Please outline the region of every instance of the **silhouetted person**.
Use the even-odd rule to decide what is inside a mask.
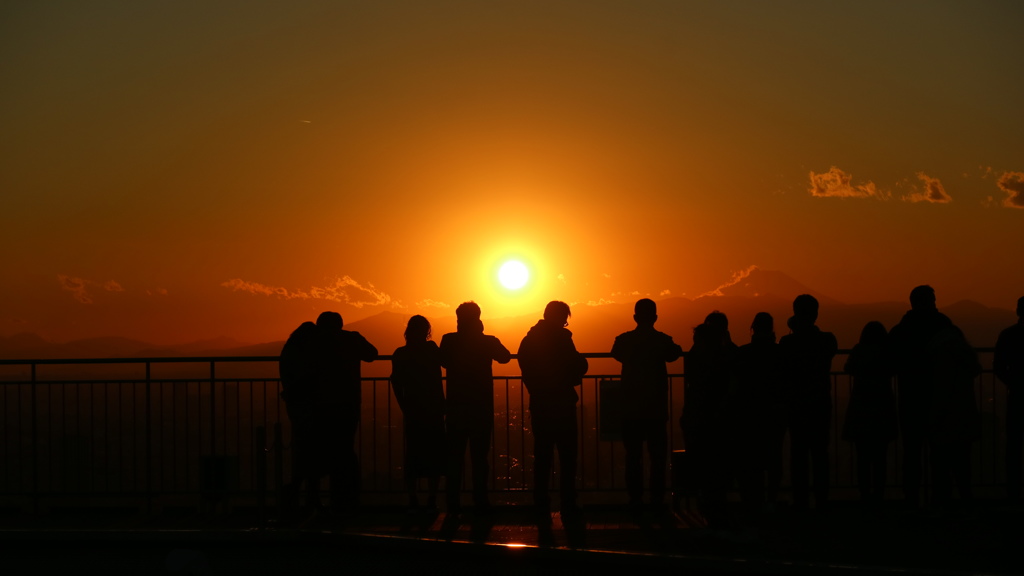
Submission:
[[[570,516],[579,512],[577,504],[576,481],[578,438],[576,403],[579,399],[575,388],[582,385],[582,378],[588,368],[588,360],[576,349],[571,333],[566,327],[571,314],[568,304],[553,300],[546,306],[543,317],[522,340],[518,353],[523,381],[529,393],[529,408],[534,439],[534,502],[540,512],[544,513],[550,510],[549,482],[553,467],[554,451],[557,447],[560,466],[560,483],[561,509],[563,516]]]
[[[904,496],[908,505],[915,508],[920,505],[920,493],[923,465],[922,461],[926,445],[928,416],[932,388],[936,385],[933,380],[935,358],[930,349],[930,343],[941,332],[953,326],[952,320],[937,310],[934,290],[929,285],[914,287],[910,294],[911,309],[890,332],[890,339],[896,364],[898,409],[903,453],[903,482]]]
[[[315,407],[317,400],[317,338],[319,334],[316,324],[312,322],[303,322],[288,338],[281,351],[279,365],[282,388],[281,394],[291,426],[291,445],[292,461],[290,482],[284,487],[284,506],[289,509],[298,506],[299,491],[305,483],[310,500],[309,506],[315,508],[317,487],[321,477],[326,473],[316,452],[317,436]]]
[[[694,344],[685,357],[686,384],[683,409],[680,421],[689,461],[697,475],[700,509],[710,528],[727,528],[728,524],[726,498],[736,464],[737,421],[731,410],[730,401],[736,385],[736,362],[738,349],[729,336],[727,316],[717,311],[708,315],[704,323],[694,329]]]
[[[824,509],[827,504],[829,485],[829,444],[832,408],[831,362],[838,350],[837,340],[832,333],[823,331],[815,325],[818,316],[819,304],[813,296],[805,294],[797,297],[793,303],[792,332],[781,339],[780,344],[784,359],[786,375],[791,387],[790,414],[791,464],[790,468],[794,507],[801,510],[808,509],[810,496],[809,471],[812,475],[816,508]]]
[[[378,350],[358,332],[343,330],[343,320],[339,313],[327,311],[320,314],[317,320],[318,336],[318,389],[316,409],[317,428],[322,435],[323,451],[327,459],[327,470],[330,476],[332,507],[338,510],[353,509],[358,502],[361,480],[360,469],[354,443],[359,424],[361,408],[361,362],[371,362],[377,358]]]
[[[439,346],[430,339],[431,327],[428,320],[420,314],[410,317],[404,335],[406,345],[395,350],[392,359],[391,385],[403,414],[405,449],[404,465],[406,486],[408,490],[410,509],[418,509],[417,486],[419,479],[426,478],[428,484],[427,509],[436,510],[436,495],[440,477],[446,468],[445,402]]]
[[[487,492],[489,469],[487,459],[493,430],[494,408],[492,362],[507,363],[511,360],[511,354],[496,337],[484,334],[478,304],[466,301],[456,309],[457,331],[443,335],[440,346],[441,362],[447,373],[446,420],[448,453],[447,458],[448,470],[446,484],[447,511],[451,514],[458,514],[461,510],[460,496],[465,455],[467,444],[470,451],[474,504],[478,511],[487,513],[490,509]]]
[[[1020,500],[1022,481],[1022,449],[1024,449],[1024,296],[1017,300],[1016,312],[1018,316],[1018,322],[1002,331],[997,341],[993,361],[993,372],[1007,386],[1006,415],[1006,431],[1007,435],[1006,450],[1007,496],[1011,501],[1016,502]]]
[[[781,351],[776,340],[773,317],[768,312],[759,312],[751,324],[751,341],[737,350],[737,376],[735,406],[739,437],[738,454],[740,458],[738,476],[741,495],[750,512],[767,498],[767,509],[774,509],[782,477],[784,440],[788,418],[788,395],[784,379]]]
[[[860,494],[865,501],[876,503],[883,500],[886,481],[889,444],[897,437],[897,419],[896,404],[892,386],[894,364],[887,331],[880,322],[872,321],[864,326],[858,343],[852,348],[843,370],[851,375],[852,386],[843,429],[843,439],[854,443],[857,460],[857,475]]]
[[[622,364],[621,432],[626,455],[626,482],[631,508],[639,511],[643,502],[643,446],[646,441],[650,467],[650,502],[653,507],[663,508],[666,488],[667,438],[666,424],[669,418],[667,363],[682,357],[683,350],[669,336],[653,328],[657,318],[656,303],[649,299],[640,299],[635,305],[633,318],[638,328],[615,337],[611,355]]]
[[[970,454],[972,444],[980,436],[979,415],[975,399],[974,380],[981,372],[981,366],[974,350],[958,327],[952,326],[939,331],[929,342],[929,352],[932,358],[932,387],[926,430],[931,468],[934,512],[945,513],[951,504],[953,483],[955,483],[962,501],[969,501],[972,497]]]

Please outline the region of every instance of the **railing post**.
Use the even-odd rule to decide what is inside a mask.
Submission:
[[[265,426],[257,426],[255,430],[256,474],[258,513],[260,526],[266,525],[267,465],[267,453],[266,430]]]
[[[152,384],[151,379],[151,363],[146,360],[145,367],[145,469],[146,514],[152,514],[152,501],[153,497],[152,482],[152,469],[153,465],[152,456],[152,407],[151,388]]]
[[[215,361],[210,360],[210,412],[209,416],[210,430],[210,437],[209,441],[210,445],[209,462],[208,466],[210,470],[211,486],[211,512],[215,514],[218,501],[221,497],[219,483],[219,468],[216,458],[216,390]]]
[[[37,373],[36,364],[32,362],[31,367],[30,401],[31,411],[30,426],[31,424],[31,438],[32,454],[31,458],[32,468],[32,506],[33,514],[38,514],[39,503],[38,470],[38,456],[39,448],[37,426]]]
[[[275,486],[277,494],[277,508],[282,511],[282,504],[284,501],[284,489],[285,485],[284,478],[284,450],[282,426],[280,422],[275,422],[273,426],[273,448],[275,455]],[[294,478],[291,481],[296,482]]]

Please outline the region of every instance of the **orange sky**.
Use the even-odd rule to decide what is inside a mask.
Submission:
[[[843,302],[904,300],[911,287],[930,282],[944,303],[966,298],[1009,309],[1024,291],[1024,268],[1017,250],[1024,237],[1024,37],[1018,32],[1024,9],[1018,2],[617,2],[149,3],[7,2],[0,9],[0,259],[4,264],[0,335],[31,331],[56,340],[114,334],[170,343],[226,334],[247,341],[275,340],[327,308],[353,320],[385,309],[439,316],[474,298],[491,317],[536,312],[550,299],[589,303],[703,294],[751,266],[781,271]],[[515,253],[533,268],[533,282],[523,295],[505,295],[492,281],[496,264]]]

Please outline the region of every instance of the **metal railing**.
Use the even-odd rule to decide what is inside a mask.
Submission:
[[[130,506],[144,509],[206,506],[227,502],[237,505],[265,505],[288,478],[290,466],[290,428],[280,396],[276,356],[60,360],[0,360],[0,508],[36,510],[57,506]],[[364,377],[361,427],[357,439],[365,494],[387,497],[404,494],[402,417],[386,377]],[[532,481],[532,445],[526,393],[519,376],[495,376],[495,427],[491,452],[492,490],[511,497],[529,488]],[[582,492],[615,494],[624,490],[622,443],[600,437],[600,381],[618,379],[618,375],[587,375],[579,395],[580,444],[578,483]],[[976,384],[982,438],[973,448],[973,472],[975,487],[998,489],[1005,480],[1003,459],[1005,390],[987,370]],[[856,482],[853,450],[840,436],[851,381],[844,373],[833,373],[832,488],[835,493],[852,492]],[[670,374],[670,449],[683,447],[677,420],[684,397],[684,375]],[[900,482],[900,444],[890,446],[890,485]],[[609,354],[585,354],[590,358],[608,358]]]

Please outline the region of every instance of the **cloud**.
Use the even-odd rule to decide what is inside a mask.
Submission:
[[[109,280],[104,282],[100,282],[62,274],[58,274],[57,279],[62,289],[71,292],[74,299],[83,304],[93,304],[94,301],[90,292],[90,288],[98,288],[110,292],[125,292],[124,288],[116,280]]]
[[[153,290],[146,290],[146,296],[168,296],[168,290],[164,288],[158,288]]]
[[[566,280],[564,274],[558,274],[556,278],[564,284],[566,283]]]
[[[931,177],[922,172],[918,172],[916,177],[924,183],[924,190],[918,190],[916,186],[914,192],[901,198],[905,201],[914,202],[947,203],[952,202],[952,198],[945,190],[939,179]]]
[[[852,176],[834,166],[827,172],[819,174],[810,171],[810,186],[809,191],[814,197],[866,198],[873,197],[881,199],[887,199],[889,194],[879,191],[874,183],[869,181],[865,184],[851,185]]]
[[[58,281],[63,289],[71,292],[75,300],[84,304],[92,304],[93,300],[88,292],[87,287],[90,282],[81,278],[68,276],[62,274],[57,276]]]
[[[1003,201],[1003,206],[1011,208],[1024,209],[1024,172],[1004,172],[1000,177],[997,183],[998,187],[1008,195]]]
[[[377,289],[371,283],[363,284],[346,275],[335,279],[332,283],[322,287],[311,287],[306,290],[290,291],[283,287],[271,286],[256,282],[251,282],[236,278],[223,282],[221,286],[237,291],[248,292],[256,295],[273,296],[284,300],[299,299],[317,299],[344,303],[360,309],[365,306],[377,306],[397,303],[393,302],[389,295]]]
[[[659,294],[659,296],[664,296],[669,295],[671,294],[671,290],[667,289],[663,289]]]
[[[610,304],[614,304],[616,302],[613,300],[607,300],[603,298],[597,300],[591,300],[587,302],[586,306],[598,306]]]
[[[452,306],[444,302],[437,301],[430,299],[425,299],[416,303],[416,306],[420,308],[426,309],[431,308],[448,309]]]
[[[700,295],[699,297],[710,296],[724,296],[723,290],[740,282],[747,277],[754,271],[758,269],[757,265],[752,265],[744,270],[733,273],[730,280],[713,290]]]

